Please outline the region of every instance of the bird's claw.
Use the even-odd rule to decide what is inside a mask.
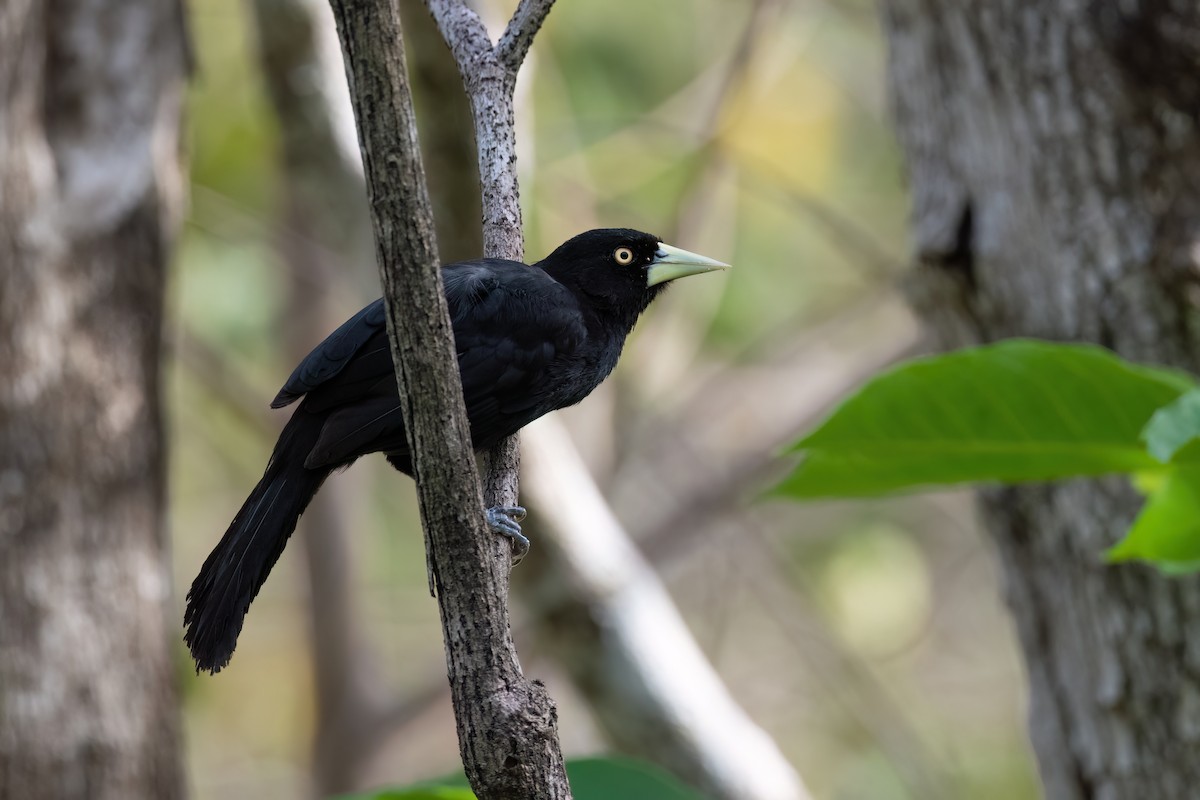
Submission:
[[[530,540],[523,534],[519,522],[525,518],[527,513],[525,508],[518,506],[499,506],[487,509],[486,514],[487,523],[492,532],[509,538],[513,544],[513,565],[518,564],[528,553],[531,545]]]

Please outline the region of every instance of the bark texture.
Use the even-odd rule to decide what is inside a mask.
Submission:
[[[510,545],[486,529],[482,512],[484,496],[474,462],[445,300],[440,286],[433,225],[418,144],[396,0],[333,0],[332,5],[345,58],[358,129],[388,312],[389,331],[429,552],[431,573],[438,597],[462,759],[473,790],[482,798],[570,798],[557,735],[555,706],[542,686],[523,677],[511,637],[507,606]],[[487,254],[520,258],[519,210],[516,229],[484,234]],[[489,486],[503,486],[504,497],[488,491],[489,504],[511,504],[515,497],[515,470],[491,469]],[[511,195],[504,210],[516,205],[515,174],[511,179]],[[511,139],[511,91],[508,96],[509,129],[498,134]],[[511,159],[489,169],[512,171]],[[489,217],[485,177],[485,220]]]
[[[524,240],[516,165],[514,93],[517,73],[532,41],[555,0],[522,0],[499,43],[494,47],[478,14],[464,0],[424,0],[456,61],[469,102],[474,127],[482,203],[483,248],[485,257],[524,260]],[[484,499],[487,507],[517,505],[518,497],[519,448],[516,435],[497,444],[482,458]]]
[[[1131,359],[1171,364],[1200,374],[1196,308],[1200,295],[1200,7],[1188,0],[1145,0],[1135,3],[997,0],[894,0],[883,5],[896,122],[910,172],[917,262],[912,297],[945,347],[1018,335],[1098,342]],[[1047,797],[1058,800],[1194,797],[1200,772],[1200,579],[1170,580],[1141,565],[1104,566],[1099,554],[1125,531],[1140,503],[1121,480],[1078,483],[987,492],[983,510],[999,554],[1030,680],[1030,727]]]
[[[182,9],[177,3],[140,0],[15,0],[0,5],[0,379],[0,798],[173,798],[183,795],[178,746],[178,703],[170,644],[175,639],[164,523],[165,451],[159,389],[164,274],[181,207],[180,121],[187,62]]]

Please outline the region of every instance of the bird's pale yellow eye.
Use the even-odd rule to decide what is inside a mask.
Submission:
[[[631,264],[634,259],[633,251],[627,247],[619,247],[614,252],[613,257],[618,264],[623,266]]]

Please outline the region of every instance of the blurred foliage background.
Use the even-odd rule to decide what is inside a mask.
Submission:
[[[630,226],[734,264],[734,271],[677,287],[643,319],[614,378],[582,406],[562,413],[608,497],[662,575],[704,650],[750,715],[773,736],[818,799],[1011,798],[1034,796],[1036,784],[1023,730],[1023,677],[989,555],[965,494],[939,494],[851,504],[787,505],[757,499],[778,470],[770,456],[873,370],[920,347],[913,323],[896,297],[907,257],[904,180],[889,128],[884,88],[885,54],[872,3],[862,0],[752,2],[748,0],[562,1],[552,13],[521,76],[519,152],[529,260],[590,226]],[[183,590],[259,475],[285,413],[267,414],[266,405],[294,365],[280,326],[289,286],[279,242],[305,242],[306,232],[281,225],[280,132],[264,89],[248,3],[207,0],[190,8],[198,65],[190,101],[192,202],[170,293],[173,534],[180,617]],[[331,481],[353,535],[354,605],[392,712],[362,773],[366,784],[403,783],[452,771],[458,760],[435,603],[426,592],[422,541],[412,484],[369,458]],[[216,678],[192,676],[183,646],[190,781],[196,798],[295,798],[311,792],[314,692],[304,551],[293,545],[255,603],[232,666]],[[518,637],[526,672],[546,680],[558,701],[564,748],[573,756],[605,750],[586,708],[533,639]],[[376,265],[366,256],[347,259],[325,299],[344,318],[378,295]],[[314,320],[301,336],[318,343],[338,320]],[[482,10],[501,23],[516,3],[491,0]]]

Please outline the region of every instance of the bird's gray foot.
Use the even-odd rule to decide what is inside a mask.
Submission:
[[[519,522],[526,517],[526,509],[519,506],[499,506],[487,509],[486,514],[487,524],[493,533],[507,537],[513,542],[513,565],[519,563],[530,550],[530,541],[522,532]]]

